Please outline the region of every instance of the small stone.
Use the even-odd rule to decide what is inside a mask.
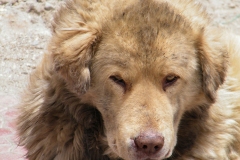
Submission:
[[[29,21],[33,24],[36,24],[38,21],[39,20],[34,17],[31,17],[33,18]]]
[[[21,73],[27,75],[28,73],[24,71],[24,72]]]
[[[3,5],[8,3],[10,1],[6,0],[0,0],[0,5]]]
[[[44,9],[48,11],[53,10],[54,10],[54,8],[53,4],[46,2],[44,8]]]
[[[43,11],[43,7],[42,6],[37,4],[29,3],[29,8],[28,12],[32,12],[38,14],[38,15],[42,13]]]
[[[231,8],[235,8],[237,6],[233,3],[230,3],[229,6]]]
[[[6,5],[4,4],[12,5],[18,2],[18,0],[0,0],[0,5]]]

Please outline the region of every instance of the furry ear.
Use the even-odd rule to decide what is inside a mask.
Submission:
[[[60,73],[60,75],[64,78],[67,83],[68,87],[76,92],[76,93],[81,94],[85,93],[88,88],[90,83],[90,79],[89,62],[92,57],[93,47],[93,43],[95,42],[96,38],[95,34],[88,32],[83,33],[83,31],[80,31],[77,33],[72,37],[64,41],[59,47],[58,52],[53,53],[54,57],[54,62],[56,71]],[[68,31],[62,31],[65,32],[70,32]]]
[[[215,102],[216,96],[216,92],[220,85],[222,85],[224,81],[226,75],[227,65],[228,64],[227,57],[228,53],[227,52],[227,47],[224,43],[223,35],[221,35],[219,30],[209,29],[204,29],[202,33],[198,43],[200,65],[202,73],[203,89],[207,99],[211,102]]]
[[[62,6],[55,16],[53,26],[53,37],[49,46],[49,49],[52,55],[54,68],[65,81],[69,89],[80,95],[84,94],[88,88],[90,83],[90,78],[89,63],[92,57],[93,53],[93,47],[95,43],[99,33],[98,27],[96,23],[91,22],[90,18],[88,14],[85,15],[80,13],[76,8],[76,4],[72,2],[68,2],[65,6]]]

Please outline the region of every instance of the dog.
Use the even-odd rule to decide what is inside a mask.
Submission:
[[[158,160],[164,159],[173,160],[233,160],[240,159],[240,62],[240,38],[226,30],[211,24],[211,20],[200,4],[190,0],[124,0],[120,1],[110,0],[68,0],[59,9],[55,15],[52,25],[52,37],[42,60],[30,77],[29,85],[25,92],[20,106],[17,127],[19,138],[19,144],[27,149],[26,157],[30,160]]]

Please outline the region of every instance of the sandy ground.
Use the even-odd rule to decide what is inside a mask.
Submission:
[[[0,92],[8,94],[15,95],[26,85],[28,75],[35,67],[41,56],[44,52],[48,41],[50,36],[50,27],[49,23],[51,20],[51,15],[59,1],[55,0],[50,0],[46,1],[42,0],[27,0],[0,0],[0,20]]]
[[[0,160],[14,160],[23,159],[22,156],[24,152],[21,148],[17,148],[16,142],[14,118],[16,117],[17,113],[15,106],[19,101],[19,94],[27,84],[29,74],[36,66],[39,62],[43,53],[46,51],[47,44],[51,35],[50,28],[51,16],[58,6],[64,0],[0,0]],[[202,2],[211,16],[215,24],[232,29],[236,34],[240,34],[240,0],[196,0]]]

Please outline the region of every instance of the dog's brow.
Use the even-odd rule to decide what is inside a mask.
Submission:
[[[109,64],[116,65],[122,68],[126,68],[128,65],[127,66],[127,61],[125,61],[117,59],[109,58],[104,59],[107,60]]]

